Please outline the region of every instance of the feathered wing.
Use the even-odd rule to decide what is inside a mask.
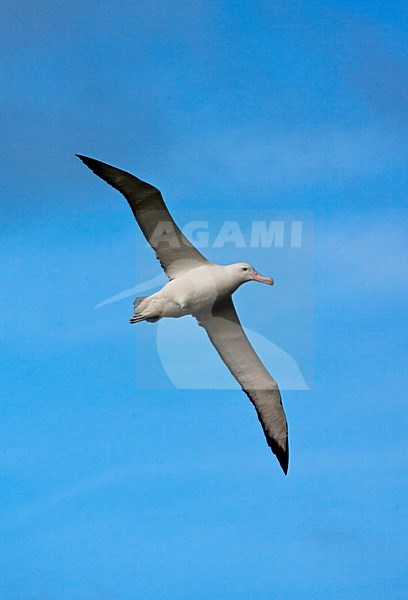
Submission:
[[[282,404],[280,392],[277,384],[265,368],[249,341],[241,325],[231,297],[228,297],[214,306],[211,313],[202,313],[195,315],[199,323],[206,331],[211,341],[221,358],[253,404],[256,410],[268,444],[277,458],[285,474],[287,473],[289,456],[287,421]]]
[[[167,276],[172,279],[196,267],[208,262],[206,258],[190,243],[177,226],[170,214],[159,190],[151,185],[124,171],[97,160],[77,154],[78,158],[97,175],[113,187],[122,193],[128,202],[136,220],[140,227],[145,237],[154,250],[159,261]]]

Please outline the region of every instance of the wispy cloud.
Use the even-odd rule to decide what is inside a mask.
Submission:
[[[326,283],[330,280],[330,285],[319,286],[327,293],[340,293],[343,299],[371,293],[380,293],[384,296],[389,296],[406,290],[408,286],[408,279],[406,267],[408,258],[408,238],[406,234],[408,211],[392,211],[358,216],[345,214],[336,218],[318,222],[316,238],[317,246],[316,258]]]
[[[245,177],[255,170],[259,173],[263,180],[286,186],[302,183],[310,183],[333,178],[351,178],[355,176],[382,172],[392,165],[400,164],[405,160],[400,151],[401,146],[395,134],[381,123],[369,124],[361,126],[344,128],[332,127],[300,128],[285,132],[233,131],[227,132],[209,144],[212,152],[233,172]]]

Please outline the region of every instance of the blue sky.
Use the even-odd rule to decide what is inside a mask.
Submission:
[[[406,353],[403,300],[407,290],[406,136],[407,132],[406,7],[403,2],[106,2],[21,2],[9,6],[2,19],[2,207],[2,326],[1,510],[0,597],[10,600],[206,598],[281,599],[406,599]],[[141,389],[136,374],[158,377],[155,325],[128,326],[131,298],[95,309],[96,304],[158,272],[154,257],[142,242],[125,201],[81,166],[74,153],[87,154],[130,170],[161,188],[176,218],[217,219],[221,211],[313,213],[314,243],[310,279],[299,277],[298,306],[313,297],[313,318],[305,313],[306,342],[298,341],[298,366],[314,358],[311,391],[285,391],[284,401],[290,427],[291,463],[285,479],[265,443],[252,407],[238,390]],[[279,277],[274,291],[251,285],[239,292],[236,302],[247,326],[259,333],[266,317],[291,338],[291,306],[285,310],[285,270],[278,254],[272,255]]]

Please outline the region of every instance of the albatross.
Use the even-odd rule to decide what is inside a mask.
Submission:
[[[233,303],[232,294],[244,283],[252,281],[273,285],[273,279],[259,274],[252,265],[244,262],[223,266],[207,260],[190,242],[176,225],[158,189],[129,173],[95,159],[78,154],[78,158],[94,173],[121,193],[126,199],[143,234],[154,251],[169,281],[157,292],[149,296],[136,298],[134,302],[134,313],[130,320],[132,324],[144,321],[153,323],[164,317],[177,318],[191,314],[204,329],[220,357],[251,401],[255,408],[269,447],[276,456],[283,471],[287,475],[289,454],[287,422],[278,386],[261,361],[249,341],[242,327]]]

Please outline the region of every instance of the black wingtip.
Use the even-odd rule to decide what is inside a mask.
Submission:
[[[123,170],[102,161],[79,154],[75,154],[93,173],[124,195],[130,204],[133,212],[136,204],[143,200],[149,199],[149,196],[160,194],[159,190],[155,187],[148,183]],[[135,194],[139,195],[137,199],[132,198]],[[164,203],[160,195],[161,206]],[[131,184],[132,189],[129,188]]]
[[[115,188],[121,190],[115,182],[112,176],[111,172],[121,172],[121,170],[114,167],[96,159],[85,156],[80,154],[76,154],[77,157],[95,174],[104,180],[109,184]]]
[[[89,157],[79,154],[75,154],[85,165],[92,169],[92,165],[93,166],[97,165],[100,161],[98,161]]]
[[[260,412],[254,402],[250,394],[246,392],[247,395],[254,406],[256,410],[259,421],[261,425],[268,445],[277,459],[285,475],[287,475],[288,471],[289,461],[289,444],[287,432],[287,424],[286,427],[286,437],[280,437],[281,443],[278,440],[271,436],[269,432],[266,428]]]
[[[286,442],[286,448],[284,448],[278,444],[274,440],[270,440],[270,446],[272,451],[275,455],[285,475],[287,475],[288,471],[289,461],[289,453],[288,442]]]

